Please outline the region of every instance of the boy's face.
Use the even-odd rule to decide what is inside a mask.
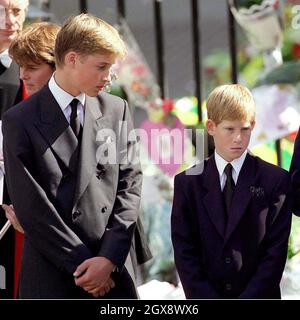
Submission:
[[[97,96],[100,91],[110,82],[110,71],[112,66],[115,62],[115,56],[110,54],[98,54],[88,55],[83,57],[75,53],[74,60],[72,63],[72,57],[66,57],[71,59],[71,64],[68,65],[71,67],[71,74],[70,80],[72,81],[73,95],[77,95],[81,92],[83,92],[90,96]]]
[[[251,133],[254,127],[255,121],[251,122],[236,120],[232,121],[226,120],[221,121],[217,126],[212,120],[208,119],[206,125],[209,134],[213,137],[217,153],[221,156],[227,161],[230,162],[235,159],[240,157],[247,148],[249,144]]]
[[[53,69],[49,64],[45,63],[38,64],[29,61],[26,65],[24,65],[20,66],[20,77],[23,81],[26,89],[26,91],[29,96],[33,94],[42,88],[48,81],[52,75],[54,70]]]

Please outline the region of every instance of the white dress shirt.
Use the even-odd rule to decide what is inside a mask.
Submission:
[[[221,157],[215,150],[215,160],[219,175],[221,187],[221,190],[223,190],[226,180],[226,175],[224,172],[225,166],[229,163],[231,163],[232,167],[232,177],[234,181],[235,184],[237,184],[238,177],[248,151],[246,149],[245,152],[238,158],[237,158],[230,162],[228,162]]]
[[[8,49],[0,53],[0,60],[3,66],[7,68],[9,68],[12,62],[12,60],[9,55],[8,53]]]
[[[54,77],[56,73],[54,73],[51,78],[48,84],[50,90],[63,112],[68,122],[70,123],[71,109],[70,102],[75,98],[79,100],[79,102],[77,108],[77,116],[79,117],[81,125],[83,126],[84,120],[84,106],[86,97],[84,92],[75,97],[63,90],[56,82]]]

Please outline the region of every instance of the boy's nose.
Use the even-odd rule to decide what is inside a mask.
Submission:
[[[103,81],[107,82],[111,80],[110,77],[110,72],[108,71],[104,73],[102,79]]]
[[[241,140],[241,133],[237,133],[234,138],[235,143],[236,142],[240,142]]]

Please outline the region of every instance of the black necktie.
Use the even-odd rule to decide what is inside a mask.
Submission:
[[[80,119],[77,115],[77,110],[78,102],[80,102],[76,98],[72,100],[70,104],[71,108],[70,125],[74,133],[79,140],[81,128]]]
[[[230,211],[230,208],[232,197],[234,191],[235,185],[232,176],[232,166],[229,162],[225,167],[224,172],[226,175],[226,180],[225,185],[223,191],[224,202],[225,202],[226,213],[229,215]]]

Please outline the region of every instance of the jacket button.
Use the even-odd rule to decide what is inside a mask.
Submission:
[[[225,289],[228,291],[229,291],[233,288],[232,287],[230,283],[226,283],[225,285]]]
[[[107,211],[107,207],[105,205],[103,208],[102,206],[101,212],[104,213]]]
[[[226,264],[230,264],[232,260],[231,257],[225,257],[225,262]]]
[[[74,220],[78,218],[81,214],[82,213],[78,210],[77,210],[73,212],[72,215],[72,216]]]

